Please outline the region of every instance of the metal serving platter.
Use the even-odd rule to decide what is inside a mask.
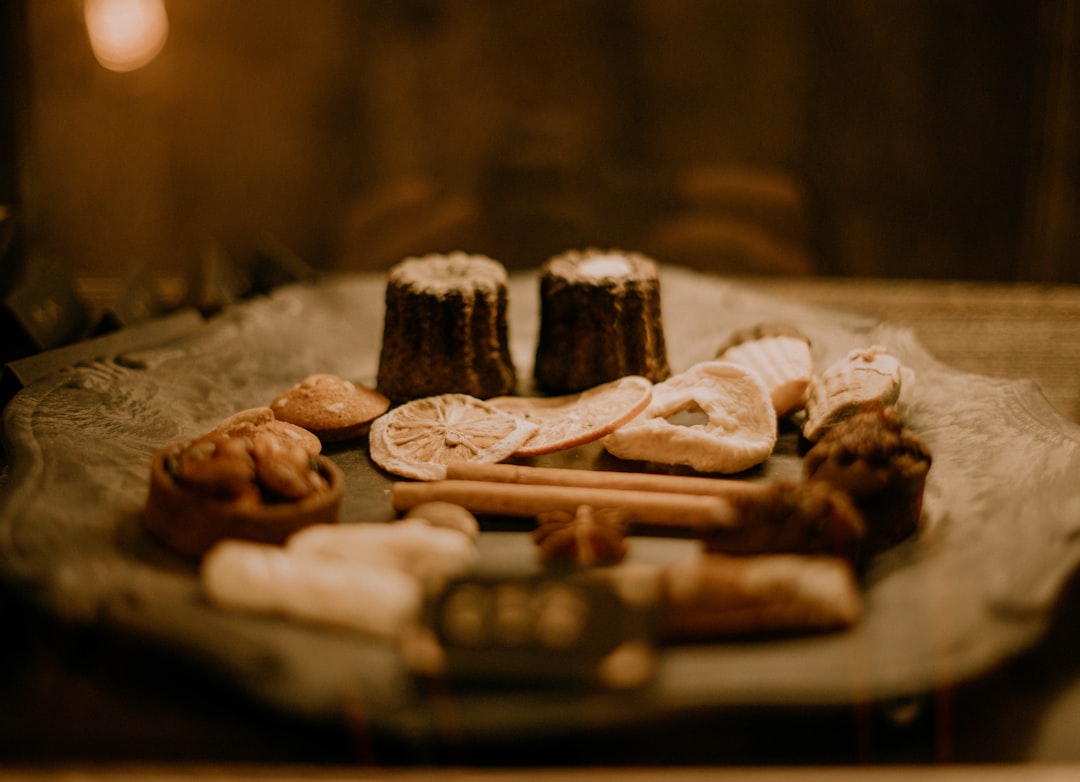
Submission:
[[[420,742],[440,731],[433,699],[452,697],[456,732],[481,737],[536,736],[538,731],[576,731],[655,719],[720,706],[832,706],[920,695],[983,675],[1039,640],[1061,588],[1080,558],[1080,429],[1054,412],[1034,383],[997,380],[956,371],[934,360],[909,331],[847,313],[802,306],[761,295],[730,280],[675,267],[661,267],[661,284],[670,362],[675,372],[709,358],[729,331],[767,320],[789,320],[811,337],[815,362],[823,367],[855,348],[884,344],[915,374],[902,395],[905,419],[933,450],[921,533],[873,561],[865,579],[865,616],[855,628],[843,633],[743,642],[675,645],[662,648],[655,679],[639,691],[607,691],[592,686],[456,685],[438,692],[406,669],[396,646],[340,630],[218,610],[200,594],[196,563],[165,551],[141,526],[151,453],[161,445],[201,434],[238,409],[267,405],[277,392],[313,372],[328,372],[371,384],[376,373],[382,328],[385,276],[374,273],[279,289],[273,295],[236,306],[167,345],[108,358],[50,375],[24,389],[5,409],[4,446],[11,467],[0,498],[0,575],[60,619],[127,630],[195,658],[219,686],[238,688],[277,709],[312,719],[338,718],[361,709],[366,725]],[[364,438],[326,450],[347,474],[343,522],[391,520],[390,477],[372,466]],[[510,336],[520,378],[529,378],[540,310],[535,272],[510,275]],[[481,535],[481,564],[526,574],[537,567],[526,531],[500,530]],[[785,428],[776,454],[745,480],[799,475],[797,432]],[[594,446],[583,446],[536,462],[587,469],[619,469],[621,465]],[[658,560],[687,554],[677,541],[633,539],[630,560]]]

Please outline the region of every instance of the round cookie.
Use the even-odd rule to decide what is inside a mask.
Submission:
[[[271,403],[270,407],[277,419],[303,428],[313,433],[323,442],[335,442],[355,438],[367,432],[372,421],[386,411],[390,405],[389,399],[377,391],[331,374],[319,373],[310,376],[278,395]]]

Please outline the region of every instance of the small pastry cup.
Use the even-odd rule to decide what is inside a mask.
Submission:
[[[926,478],[932,462],[930,450],[921,439],[903,426],[895,409],[871,402],[826,432],[806,454],[803,463],[805,481],[826,481],[847,493],[863,516],[867,526],[866,554],[875,554],[898,543],[918,530],[920,523]]]
[[[336,464],[323,455],[313,456],[319,472],[327,482],[328,488],[297,501],[267,503],[248,500],[224,500],[179,484],[167,466],[168,459],[183,449],[183,444],[174,444],[160,449],[152,456],[149,491],[143,519],[146,528],[152,535],[171,549],[187,556],[199,557],[218,541],[228,538],[276,544],[281,544],[293,533],[305,527],[320,523],[335,523],[338,519],[344,488],[344,474]]]

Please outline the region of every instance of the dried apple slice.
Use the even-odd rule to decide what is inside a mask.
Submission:
[[[686,465],[700,472],[737,473],[766,461],[775,446],[777,438],[777,417],[768,391],[757,374],[736,364],[723,361],[706,361],[653,386],[652,402],[638,418],[603,438],[604,448],[617,458]]]
[[[413,400],[391,410],[371,424],[369,439],[370,455],[374,462],[387,471],[405,477],[423,480],[438,480],[445,477],[447,464],[455,462],[495,463],[509,457],[531,437],[539,426],[535,423],[503,411],[482,400],[465,394],[450,393]]]
[[[652,397],[652,382],[643,376],[629,375],[575,394],[555,397],[531,397],[507,396],[492,398],[487,401],[496,408],[537,424],[538,430],[513,455],[522,457],[542,455],[582,445],[600,439],[626,424],[646,409]]]

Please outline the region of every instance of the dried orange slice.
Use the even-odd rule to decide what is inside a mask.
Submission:
[[[413,400],[391,410],[372,423],[369,438],[370,455],[374,462],[386,471],[405,477],[423,480],[438,480],[446,477],[446,464],[457,462],[495,463],[509,457],[529,439],[538,428],[537,424],[499,409],[484,401],[466,394],[448,393]]]
[[[651,400],[653,383],[643,376],[629,375],[575,394],[555,397],[528,397],[506,396],[489,399],[488,403],[499,409],[540,425],[537,431],[515,452],[514,456],[537,456],[577,446],[600,439],[626,424],[646,409]]]

